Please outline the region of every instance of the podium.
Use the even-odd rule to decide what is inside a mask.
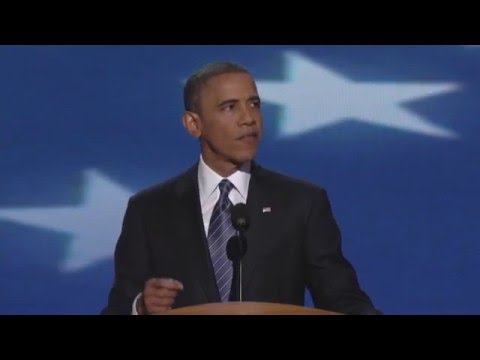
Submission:
[[[318,309],[310,308],[294,305],[276,303],[258,302],[227,302],[225,303],[210,303],[173,309],[168,311],[165,315],[342,315],[342,314],[335,312]]]

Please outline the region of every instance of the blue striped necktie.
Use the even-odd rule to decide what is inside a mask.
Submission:
[[[229,180],[225,179],[219,183],[220,196],[215,206],[210,221],[208,236],[209,249],[219,292],[222,301],[228,301],[231,285],[233,269],[232,263],[228,258],[226,252],[226,247],[227,241],[236,233],[231,222],[230,211],[232,204],[227,196],[233,187],[233,185]]]

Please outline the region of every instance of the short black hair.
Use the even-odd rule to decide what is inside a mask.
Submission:
[[[224,62],[216,62],[207,64],[189,77],[184,87],[184,106],[186,111],[198,111],[198,100],[200,92],[202,88],[208,80],[215,76],[230,73],[242,73],[251,74],[247,69],[240,65],[229,61]]]

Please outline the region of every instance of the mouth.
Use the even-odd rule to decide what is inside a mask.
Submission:
[[[250,141],[254,140],[254,141],[258,140],[258,135],[260,135],[256,132],[251,132],[244,134],[237,138],[237,140],[245,140]]]

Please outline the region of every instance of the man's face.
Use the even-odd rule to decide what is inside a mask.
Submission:
[[[262,133],[262,117],[259,98],[254,80],[249,74],[241,73],[228,73],[211,77],[201,90],[198,102],[199,108],[198,112],[200,125],[200,135],[203,157],[212,163],[227,162],[239,165],[255,157]]]

